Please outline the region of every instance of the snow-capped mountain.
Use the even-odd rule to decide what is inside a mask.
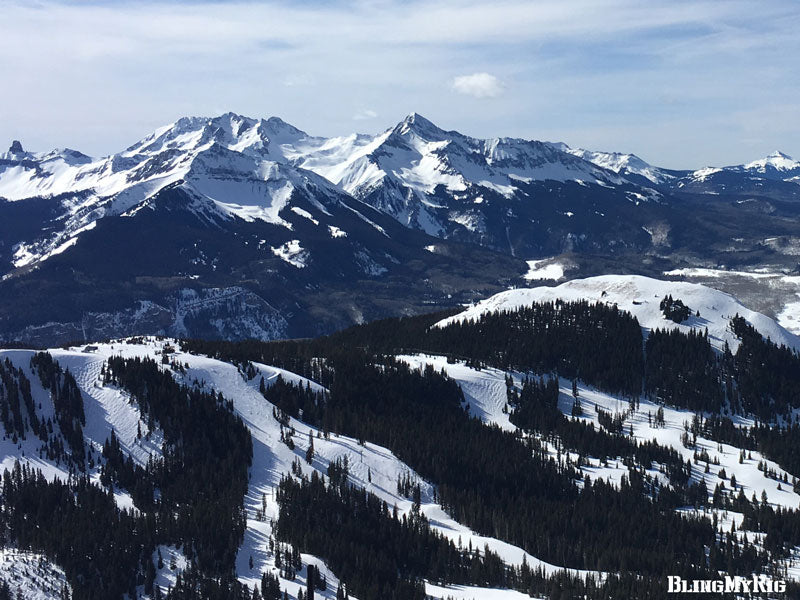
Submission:
[[[554,146],[565,152],[581,158],[598,166],[618,174],[631,181],[646,185],[666,185],[677,177],[676,172],[651,165],[636,155],[628,153],[593,151],[580,148],[572,148],[562,143],[555,143]]]
[[[800,172],[800,161],[797,161],[785,153],[779,151],[775,151],[766,157],[746,164],[740,169],[744,171],[757,172],[765,176],[772,176],[785,180],[789,177],[797,176]]]
[[[674,186],[675,190],[701,193],[751,195],[780,200],[800,200],[800,163],[783,152],[776,151],[763,158],[744,164],[721,167],[705,167],[687,174],[676,181]]]
[[[614,152],[606,152],[572,148],[562,143],[552,143],[553,147],[582,158],[598,166],[618,174],[631,182],[646,186],[651,185],[662,191],[673,191],[701,193],[750,193],[793,197],[800,196],[800,190],[787,186],[782,186],[783,182],[800,183],[800,163],[785,153],[776,151],[763,158],[744,164],[721,167],[708,166],[692,171],[671,170],[649,164],[635,154]]]
[[[313,172],[294,165],[287,158],[287,143],[321,143],[278,119],[254,120],[229,113],[215,118],[185,118],[159,130],[120,153],[96,160],[68,150],[35,155],[16,142],[0,163],[0,263],[4,264],[0,290],[9,309],[0,318],[1,336],[46,342],[109,337],[137,333],[169,333],[173,335],[262,339],[309,334],[432,301],[457,302],[459,295],[520,275],[524,264],[482,250],[441,242],[437,254],[425,249],[437,240],[412,231]],[[342,301],[331,307],[327,297],[336,288]],[[30,284],[51,292],[29,296]],[[459,280],[438,277],[436,273],[460,273]],[[71,300],[52,306],[52,294]],[[379,288],[365,294],[363,286]]]
[[[797,181],[797,177],[800,176],[800,162],[780,151],[776,151],[763,158],[744,164],[721,167],[705,167],[688,174],[691,179],[703,181],[708,179],[718,173],[740,173],[755,178],[782,181]]]
[[[364,200],[408,225],[424,230],[434,235],[443,235],[449,221],[459,222],[458,210],[468,207],[483,193],[510,198],[521,192],[520,184],[536,181],[578,181],[600,185],[618,185],[625,181],[613,173],[571,156],[545,143],[512,138],[475,139],[456,132],[443,130],[419,114],[413,113],[395,126],[376,136],[354,136],[325,141],[319,149],[304,144],[291,158],[294,163],[323,175],[357,198]]]
[[[732,184],[718,199],[704,194],[705,202],[685,202],[686,194],[719,190],[716,180],[655,168],[633,155],[574,150],[564,145],[510,138],[479,139],[443,129],[415,113],[379,134],[326,138],[313,136],[277,118],[255,119],[229,113],[214,118],[186,117],[160,129],[117,154],[95,159],[69,148],[36,154],[16,140],[0,158],[0,291],[8,301],[0,313],[0,337],[49,342],[133,334],[138,332],[229,337],[307,335],[393,311],[412,312],[429,303],[454,304],[513,281],[525,272],[525,260],[568,253],[626,262],[624,267],[649,271],[652,260],[725,261],[733,245],[738,253],[762,250],[763,239],[794,234],[793,214],[728,202],[724,194],[742,192]],[[741,172],[728,168],[722,174],[733,181],[800,191],[790,159],[776,155]],[[333,284],[348,299],[332,308],[326,300]],[[752,175],[760,170],[785,174],[785,181]],[[50,298],[55,294],[71,299],[52,308]],[[660,271],[677,266],[665,261]]]
[[[184,118],[154,133],[121,153],[95,160],[72,150],[35,154],[23,151],[20,143],[15,143],[0,162],[0,196],[12,202],[33,198],[48,198],[56,215],[39,237],[15,242],[12,266],[19,267],[34,264],[66,249],[84,231],[91,228],[103,217],[125,215],[141,209],[155,195],[170,185],[177,185],[194,198],[193,210],[210,218],[257,220],[292,228],[278,213],[289,207],[291,196],[302,196],[313,205],[315,212],[326,213],[325,206],[342,196],[341,192],[325,179],[275,160],[274,141],[291,128],[277,119],[255,121],[230,113],[213,119]]]

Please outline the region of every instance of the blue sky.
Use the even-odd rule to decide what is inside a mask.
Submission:
[[[276,115],[311,133],[325,135],[380,131],[415,111],[446,128],[481,137],[504,135],[564,142],[576,147],[633,152],[652,163],[677,169],[746,162],[778,149],[800,157],[800,1],[772,1],[510,0],[498,2],[335,1],[311,2],[51,2],[0,0],[0,146],[18,138],[32,151],[69,146],[97,156],[122,150],[155,129],[184,115],[214,115],[230,110],[255,117]]]

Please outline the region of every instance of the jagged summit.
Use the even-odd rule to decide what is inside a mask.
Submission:
[[[769,154],[767,158],[782,158],[786,159],[793,160],[792,157],[785,153],[779,150],[776,150]]]
[[[9,149],[9,153],[16,154],[20,154],[24,153],[23,146],[19,140],[13,140]]]
[[[401,134],[413,132],[423,136],[439,136],[449,132],[446,132],[431,121],[418,113],[412,112],[393,128],[393,131]]]

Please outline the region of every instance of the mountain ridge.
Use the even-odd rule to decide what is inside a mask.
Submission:
[[[785,200],[800,187],[791,182],[758,178],[732,170],[722,172],[727,181],[755,183],[768,192],[777,186],[789,196],[741,198],[740,191],[719,188],[715,173],[704,179],[658,169],[631,154],[591,153],[558,144],[507,137],[480,139],[445,130],[415,112],[377,135],[357,134],[336,138],[315,137],[276,117],[259,120],[228,112],[216,117],[182,117],[116,154],[96,159],[68,149],[33,154],[17,142],[0,159],[0,293],[19,308],[0,311],[0,339],[56,342],[140,333],[246,337],[249,332],[233,325],[231,319],[252,324],[251,336],[307,336],[381,316],[419,312],[425,305],[452,306],[521,282],[527,260],[569,254],[580,267],[574,275],[616,271],[652,274],[680,267],[753,264],[769,261],[791,271],[800,204]],[[190,319],[195,328],[181,329],[183,297],[208,299],[203,319]],[[64,301],[48,308],[41,289]],[[273,316],[265,321],[254,316],[258,306]],[[338,306],[325,301],[326,293],[342,299]],[[246,298],[225,306],[220,297]]]

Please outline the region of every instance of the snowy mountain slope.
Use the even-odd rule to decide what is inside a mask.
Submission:
[[[486,299],[458,314],[441,321],[437,326],[467,319],[474,319],[487,312],[510,310],[535,302],[546,302],[558,300],[571,301],[586,300],[614,305],[633,314],[645,330],[676,328],[685,331],[691,329],[708,330],[709,339],[714,347],[721,350],[726,342],[734,352],[740,344],[728,325],[731,318],[738,314],[752,324],[761,334],[777,343],[800,350],[800,338],[786,330],[768,317],[745,307],[730,295],[699,284],[665,281],[635,275],[607,275],[569,281],[554,287],[544,287],[508,290]],[[678,324],[664,317],[659,307],[660,301],[668,295],[680,300],[690,308],[692,315],[685,323]]]
[[[769,477],[758,468],[759,462],[765,462],[781,476],[785,473],[790,481],[799,474],[788,472],[756,451],[750,451],[751,457],[739,462],[740,449],[728,444],[721,444],[698,436],[695,448],[688,448],[681,442],[681,436],[685,431],[685,423],[692,423],[694,412],[663,406],[642,398],[638,409],[626,415],[623,427],[626,432],[632,429],[633,438],[643,442],[655,439],[661,445],[673,448],[681,454],[684,459],[693,461],[692,477],[694,481],[706,480],[711,492],[720,471],[735,475],[737,484],[743,488],[748,498],[754,494],[760,498],[762,492],[766,492],[769,500],[773,505],[795,508],[800,504],[800,495],[793,490],[791,486]],[[600,392],[588,386],[578,384],[578,394],[585,413],[580,419],[593,423],[600,428],[595,406],[613,414],[629,411],[629,402],[624,399]],[[568,416],[574,401],[570,381],[560,380],[559,408]],[[705,464],[695,460],[695,450],[708,452],[711,459],[709,473],[705,473]],[[655,425],[655,416],[660,407],[664,412],[665,425],[660,426]],[[740,417],[735,417],[736,426],[753,426],[753,420]]]
[[[578,419],[601,429],[598,409],[614,415],[622,415],[624,433],[640,443],[655,441],[662,446],[674,449],[686,461],[692,464],[690,480],[696,483],[705,483],[711,501],[713,489],[720,484],[728,494],[742,493],[748,498],[764,498],[773,507],[795,510],[800,502],[800,495],[791,486],[797,474],[788,471],[756,450],[745,451],[729,444],[723,444],[698,436],[693,444],[688,445],[682,440],[688,424],[696,417],[691,411],[666,407],[640,397],[637,407],[632,408],[630,400],[601,392],[578,381],[577,392],[584,413]],[[398,358],[417,367],[431,366],[438,370],[442,369],[462,386],[469,401],[472,414],[486,422],[507,428],[509,407],[505,403],[505,377],[510,374],[515,386],[519,386],[523,377],[538,376],[534,373],[507,373],[491,368],[473,369],[458,361],[454,363],[442,356],[428,355],[399,356]],[[631,475],[624,459],[611,457],[600,459],[565,450],[556,436],[534,435],[558,464],[578,464],[584,480],[602,479],[617,487]],[[687,515],[715,518],[723,532],[736,531],[735,536],[741,543],[746,537],[748,542],[763,550],[766,546],[766,533],[746,528],[743,513],[711,507],[700,509],[685,507],[677,511]],[[565,417],[574,419],[572,412],[575,401],[571,380],[560,379],[558,407]],[[785,559],[778,561],[778,567],[786,570],[787,579],[800,581],[800,548],[794,548]],[[647,474],[669,486],[669,480],[661,471],[661,466],[654,463]],[[750,418],[733,417],[736,427],[753,427],[754,421]],[[664,424],[657,424],[655,417],[659,410],[663,411]],[[505,591],[499,591],[497,598],[505,598]],[[474,393],[483,388],[485,393]],[[708,462],[701,458],[707,454]]]
[[[71,589],[66,580],[63,570],[42,556],[35,553],[23,551],[12,548],[1,548],[0,553],[0,580],[8,584],[12,598],[23,598],[27,600],[57,600],[62,599],[65,588],[71,595]]]
[[[396,505],[401,515],[411,512],[412,501],[396,492],[397,479],[408,474],[422,485],[422,511],[429,518],[432,527],[456,542],[480,548],[488,546],[509,564],[520,565],[524,559],[532,568],[539,566],[548,574],[558,573],[562,568],[542,561],[505,541],[480,535],[456,521],[433,500],[433,487],[386,449],[368,442],[362,445],[356,440],[344,436],[318,437],[320,431],[294,419],[289,423],[295,430],[295,448],[291,449],[281,441],[281,425],[273,416],[273,407],[259,392],[261,377],[268,387],[278,378],[320,389],[317,384],[287,371],[256,363],[257,376],[249,380],[236,365],[176,350],[168,355],[171,361],[187,366],[184,372],[172,370],[173,376],[182,383],[220,392],[234,402],[234,411],[241,416],[252,435],[254,446],[249,488],[245,501],[247,528],[237,561],[237,572],[241,581],[251,586],[259,583],[263,571],[278,571],[267,543],[272,531],[270,523],[278,514],[275,491],[282,475],[291,471],[293,463],[299,459],[303,473],[310,474],[312,469],[323,475],[332,461],[348,457],[351,481],[377,495],[391,506]],[[124,340],[91,346],[49,350],[55,360],[74,375],[83,395],[87,421],[84,431],[86,440],[98,453],[113,429],[118,438],[123,452],[141,466],[152,455],[161,456],[162,433],[158,430],[149,432],[135,404],[114,386],[104,385],[100,373],[105,360],[112,356],[153,358],[160,362],[162,351],[178,346],[173,340],[150,338],[133,342]],[[45,472],[48,478],[68,478],[66,467],[36,456],[33,439],[13,446],[8,439],[1,448],[3,468],[10,468],[16,459]],[[179,571],[187,564],[178,548],[163,546],[161,550],[166,567],[158,572],[156,582],[165,587],[174,582],[175,572],[168,568],[174,556]],[[328,591],[318,594],[324,598],[335,598],[337,578],[320,559],[304,554],[304,563],[317,565],[328,577]],[[0,350],[0,360],[7,358],[24,370],[34,352],[25,350]],[[46,415],[53,408],[48,392],[35,384],[39,379],[26,371],[31,377],[32,393]],[[295,580],[281,580],[281,585],[294,597],[306,585],[302,571]],[[120,508],[136,509],[130,495],[123,490],[114,490]],[[303,460],[309,443],[309,434],[313,435],[315,452],[312,466]],[[90,470],[92,479],[99,482],[99,465]],[[142,439],[137,438],[137,425],[142,431]],[[480,588],[470,588],[480,597]],[[575,571],[582,576],[590,572]],[[263,516],[257,514],[266,506]]]
[[[795,510],[800,502],[800,494],[791,486],[797,476],[755,450],[745,451],[729,444],[723,444],[698,436],[693,444],[687,446],[682,439],[688,425],[696,416],[691,411],[662,406],[643,397],[634,409],[628,399],[601,392],[579,381],[576,386],[583,413],[579,418],[571,416],[575,400],[571,381],[561,378],[559,382],[558,408],[567,418],[578,419],[600,429],[599,411],[623,416],[623,433],[639,443],[655,441],[662,446],[674,449],[684,460],[692,464],[690,480],[695,483],[705,483],[711,502],[712,492],[717,485],[727,486],[727,493],[744,493],[746,497],[764,498],[773,507]],[[461,385],[469,402],[472,414],[485,422],[505,428],[515,428],[507,421],[510,408],[506,403],[505,377],[509,375],[517,388],[524,377],[541,375],[534,373],[507,373],[491,368],[473,369],[458,361],[454,363],[442,356],[428,355],[414,355],[397,357],[419,369],[429,365],[438,370],[442,369]],[[604,480],[618,487],[631,475],[623,457],[598,458],[567,451],[553,433],[545,437],[533,433],[555,462],[565,465],[568,460],[578,465],[584,480]],[[685,507],[677,510],[685,515],[714,517],[726,533],[735,526],[737,539],[743,541],[744,537],[761,549],[766,548],[766,533],[745,528],[743,514],[714,507],[699,509]],[[787,579],[800,580],[800,548],[794,548],[788,557],[778,562],[780,569],[786,568]],[[670,481],[661,471],[661,466],[653,462],[646,474],[668,486]],[[750,418],[734,417],[736,427],[753,427],[754,421]],[[511,592],[497,591],[497,598],[517,598]],[[654,418],[661,409],[665,421],[659,425]],[[708,463],[701,457],[708,454]],[[446,596],[439,590],[437,597]],[[453,597],[468,597],[456,593]]]
[[[410,512],[412,501],[395,491],[398,478],[407,475],[421,484],[422,499],[421,510],[429,519],[432,527],[453,540],[480,548],[486,545],[510,564],[537,566],[554,575],[560,567],[543,562],[502,540],[481,536],[452,518],[433,499],[434,488],[385,448],[343,436],[323,437],[320,431],[292,418],[294,449],[281,442],[281,425],[273,416],[273,407],[259,392],[261,378],[268,387],[279,377],[320,390],[319,385],[287,371],[262,364],[254,364],[255,376],[247,376],[239,366],[179,350],[175,340],[148,338],[50,350],[56,361],[75,375],[86,407],[85,437],[97,450],[113,428],[119,438],[123,451],[141,465],[152,454],[160,456],[161,431],[148,432],[136,406],[117,388],[104,384],[99,372],[109,356],[150,357],[159,362],[166,351],[171,365],[163,365],[179,382],[220,392],[234,403],[234,409],[251,432],[254,444],[249,486],[245,501],[247,528],[237,559],[237,577],[252,587],[264,571],[278,572],[268,543],[278,509],[274,493],[281,476],[298,463],[301,472],[325,474],[329,463],[347,456],[352,482],[371,491],[403,514]],[[763,460],[769,469],[791,481],[793,475],[755,451],[739,463],[740,449],[698,437],[696,448],[687,448],[681,440],[685,423],[692,422],[693,412],[662,407],[643,398],[636,410],[631,410],[629,400],[598,391],[579,382],[578,392],[584,411],[579,418],[600,427],[597,408],[624,415],[624,430],[641,442],[654,439],[692,461],[692,480],[706,480],[710,491],[724,470],[727,478],[733,475],[747,496],[765,494],[774,506],[797,507],[800,497],[790,486],[766,475],[758,466]],[[506,373],[496,369],[477,369],[433,355],[408,355],[399,358],[418,369],[428,365],[442,369],[461,386],[473,416],[511,431],[506,400]],[[65,468],[37,457],[34,448],[7,443],[2,447],[4,467],[19,459],[37,468],[49,469],[49,477],[67,477]],[[579,467],[585,477],[605,479],[618,486],[628,471],[621,459],[603,461],[589,455]],[[517,599],[514,591],[428,584],[429,592],[437,597]],[[186,563],[180,548],[160,547],[166,566],[157,573],[157,584],[167,587]],[[315,564],[328,579],[328,590],[318,596],[333,600],[338,579],[318,557],[303,555],[303,564]],[[52,409],[49,393],[36,384],[38,378],[26,371],[31,376],[32,392],[43,415]],[[558,407],[569,416],[573,401],[571,381],[561,380]],[[24,370],[34,352],[24,350],[3,350],[0,355]],[[301,570],[295,580],[281,579],[281,584],[294,598],[305,585],[306,570]],[[558,450],[551,440],[544,444],[555,460],[577,460],[577,456]],[[117,491],[118,505],[136,509],[125,490]],[[736,522],[741,529],[741,516],[718,513],[719,523]],[[712,462],[706,471],[694,452],[707,451]],[[312,437],[315,457],[310,465],[303,460]],[[660,407],[664,412],[664,425],[656,426],[652,419]],[[519,386],[525,373],[511,373],[513,384]],[[747,532],[752,543],[760,543],[762,533]],[[753,425],[751,420],[737,418],[737,425]],[[658,464],[646,472],[658,478]],[[141,440],[137,438],[137,426],[145,427]],[[641,283],[639,289],[653,290],[652,284]],[[169,568],[174,556],[176,571]]]
[[[662,185],[674,180],[676,176],[675,172],[653,166],[634,154],[627,153],[595,151],[578,148],[572,148],[562,143],[552,143],[553,147],[583,159],[596,165],[639,183]]]
[[[423,500],[421,510],[430,520],[433,527],[448,537],[465,545],[471,542],[474,547],[488,546],[510,564],[521,565],[523,558],[533,567],[542,566],[547,573],[557,573],[561,568],[542,561],[511,544],[475,533],[449,516],[433,499],[433,486],[425,482],[409,467],[400,461],[388,450],[369,442],[361,446],[356,439],[334,435],[327,439],[317,437],[320,431],[294,419],[289,422],[297,432],[294,438],[296,446],[293,451],[280,441],[280,425],[272,416],[272,407],[258,391],[261,376],[268,386],[279,376],[292,382],[308,383],[314,389],[320,389],[318,385],[288,372],[261,364],[255,364],[258,374],[248,382],[235,366],[212,359],[179,352],[174,355],[175,360],[190,364],[183,379],[187,383],[195,381],[205,382],[207,388],[222,392],[225,397],[233,399],[236,412],[242,417],[252,434],[254,443],[254,456],[250,488],[245,502],[253,513],[262,506],[262,497],[267,496],[267,518],[277,517],[277,506],[274,501],[274,490],[283,474],[290,471],[292,462],[300,458],[303,472],[309,474],[312,468],[326,475],[328,463],[347,456],[350,466],[351,481],[375,494],[391,506],[396,505],[401,515],[411,511],[411,500],[398,494],[395,489],[398,478],[407,474],[421,483]],[[241,577],[251,585],[248,562],[251,553],[257,566],[260,561],[269,561],[262,542],[267,531],[264,522],[248,519],[248,532],[237,563]],[[302,459],[308,447],[309,433],[314,437],[315,459],[310,467]],[[134,345],[124,349],[125,355],[137,355],[143,349]],[[263,569],[255,568],[258,578]]]
[[[585,413],[578,419],[595,424],[595,428],[602,428],[598,420],[596,406],[610,414],[625,413],[624,431],[633,431],[633,438],[641,442],[656,440],[659,444],[676,450],[687,460],[694,460],[694,448],[688,448],[681,442],[681,436],[685,431],[684,423],[690,423],[695,415],[691,411],[663,406],[641,397],[639,408],[631,412],[629,400],[599,391],[583,383],[578,383],[578,396]],[[509,420],[505,377],[510,374],[515,386],[519,387],[524,377],[542,375],[502,371],[494,368],[475,369],[460,362],[448,362],[447,357],[432,355],[405,355],[397,357],[415,368],[423,368],[428,365],[444,371],[462,387],[472,415],[487,423],[512,431],[516,428]],[[698,466],[694,467],[692,477],[698,482],[704,478],[710,482],[721,469],[734,476],[749,498],[754,492],[759,498],[763,490],[774,505],[796,508],[800,502],[800,495],[787,485],[779,486],[779,481],[767,477],[757,466],[763,460],[780,475],[787,474],[789,481],[793,475],[755,451],[751,451],[752,458],[739,463],[739,449],[727,444],[720,445],[710,440],[699,437],[696,449],[700,452],[705,449],[711,457],[719,460],[719,465],[711,465],[709,475]],[[593,480],[599,477],[619,484],[620,478],[628,472],[621,459],[614,465],[600,465],[596,457],[588,457],[589,464],[581,467],[581,471]],[[574,402],[571,380],[559,379],[559,408],[565,416],[570,417]],[[752,427],[755,420],[735,416],[735,425]],[[657,427],[653,420],[660,407],[664,412],[665,424]],[[553,447],[553,458],[558,455]]]
[[[145,465],[151,455],[160,456],[164,433],[157,429],[150,431],[136,404],[132,404],[128,395],[115,388],[102,385],[101,369],[103,362],[91,353],[54,350],[50,353],[62,368],[71,372],[80,388],[84,399],[86,423],[83,427],[84,439],[97,455],[101,452],[104,443],[114,431],[119,438],[122,450],[140,466]],[[0,469],[11,469],[17,460],[41,471],[50,480],[55,478],[66,479],[70,472],[70,466],[62,462],[51,460],[39,453],[41,441],[32,435],[15,443],[5,434],[0,444]],[[20,369],[30,382],[32,395],[40,420],[52,419],[58,429],[51,392],[44,388],[39,377],[31,369],[30,361],[35,352],[26,350],[0,350],[0,357]],[[133,508],[133,503],[129,494],[122,490],[115,490],[115,497],[120,508]],[[99,464],[88,471],[93,481],[99,481]],[[142,438],[136,437],[141,430]]]
[[[229,113],[215,118],[184,118],[158,131],[121,153],[97,160],[67,151],[36,154],[8,151],[0,161],[0,198],[17,201],[38,197],[51,198],[58,206],[58,215],[47,232],[33,239],[16,241],[13,263],[16,268],[31,265],[67,248],[79,234],[95,225],[102,217],[133,214],[149,199],[168,186],[177,184],[188,190],[196,200],[198,212],[225,218],[239,217],[246,221],[258,220],[291,228],[279,215],[298,189],[321,211],[326,212],[325,205],[335,201],[342,193],[324,179],[310,172],[301,171],[286,164],[276,145],[297,130],[277,119],[255,121]]]

